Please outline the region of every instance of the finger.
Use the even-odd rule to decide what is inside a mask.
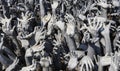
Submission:
[[[88,58],[88,64],[90,68],[91,69],[92,69],[91,62]]]
[[[95,28],[96,22],[96,18],[95,16],[93,20],[94,26]]]
[[[88,18],[88,23],[90,27],[92,26],[90,20],[90,18]]]
[[[98,16],[97,21],[98,26],[101,22],[102,23],[101,17],[99,17]]]
[[[19,63],[19,59],[17,59],[15,63],[15,65]]]
[[[24,17],[24,13],[22,11],[21,17],[22,15],[22,19]]]
[[[85,62],[86,70],[89,71],[88,65],[87,62]]]
[[[95,62],[97,62],[97,57],[94,55]]]
[[[25,14],[25,16],[28,16],[29,12],[28,10]]]
[[[83,62],[80,68],[80,71],[83,71],[83,67],[84,65]]]
[[[111,24],[110,22],[108,25],[109,29],[111,25]]]
[[[45,31],[44,31],[40,33],[42,37],[43,34],[44,36]]]
[[[15,26],[13,26],[12,30],[16,29],[15,28]]]
[[[92,60],[88,57],[85,59],[87,59],[87,63],[90,68],[92,68],[91,65],[91,61],[89,60]]]
[[[111,25],[112,26],[110,27],[115,29],[116,27]]]
[[[80,27],[80,31],[88,28],[84,26],[81,28]]]
[[[103,23],[103,28],[105,28],[105,23]]]
[[[94,9],[99,10],[95,7],[96,3],[93,3],[90,7],[90,9]]]
[[[12,19],[12,15],[10,15],[10,21]]]
[[[7,19],[6,15],[4,13],[4,18]]]
[[[100,2],[100,0],[95,0],[98,2]]]
[[[111,63],[114,63],[116,58],[115,56],[112,56],[111,61]]]
[[[16,57],[13,63],[16,63],[17,61],[17,57]]]
[[[97,28],[98,31],[101,27],[102,29],[103,24],[100,23],[98,27]]]
[[[120,41],[118,40],[115,41],[119,44],[120,44]]]
[[[34,18],[35,17],[32,17],[28,19],[28,21]]]
[[[44,43],[43,41],[42,46],[44,46],[45,42]]]
[[[114,31],[116,30],[116,27],[115,26],[111,26],[111,28],[110,29]],[[119,31],[118,29],[117,31]]]
[[[101,21],[100,22],[99,18],[96,18],[97,24],[98,25],[99,25]]]
[[[90,64],[91,62],[92,67],[94,67],[93,61],[90,59]]]
[[[17,18],[18,21],[21,21],[21,19]]]

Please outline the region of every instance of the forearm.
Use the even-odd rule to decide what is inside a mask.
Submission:
[[[105,51],[107,52],[104,52],[110,54],[112,50],[111,48],[111,44],[110,37],[107,35],[104,36],[105,40]]]
[[[76,48],[75,42],[74,39],[67,35],[65,36],[67,44],[67,45],[70,51],[70,52],[75,50]]]

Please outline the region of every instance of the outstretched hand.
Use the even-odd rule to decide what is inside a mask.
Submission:
[[[87,71],[92,70],[92,69],[94,66],[94,64],[92,60],[89,56],[84,56],[80,61],[80,65],[79,63],[80,67],[80,71],[82,71],[84,68],[85,65]]]

